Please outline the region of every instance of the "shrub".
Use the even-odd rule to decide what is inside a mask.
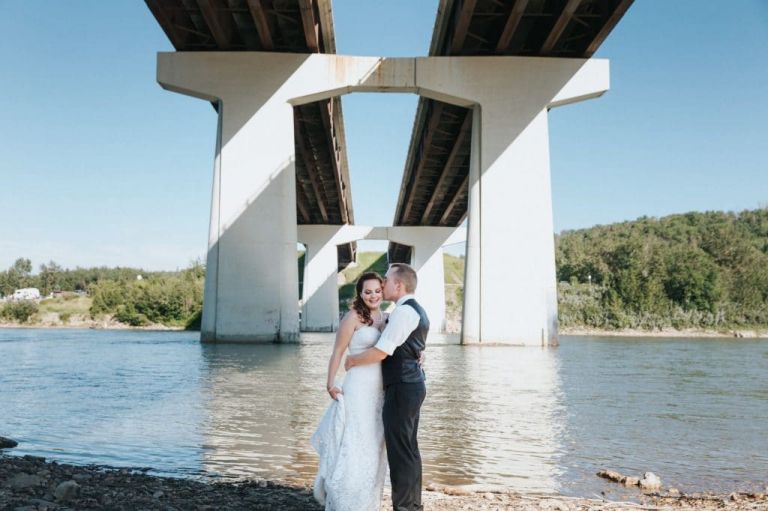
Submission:
[[[5,304],[0,312],[0,315],[4,318],[21,323],[26,323],[34,314],[38,312],[39,308],[36,302],[29,300],[23,300],[21,301],[12,301]]]

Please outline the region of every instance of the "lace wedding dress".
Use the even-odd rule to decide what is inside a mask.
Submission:
[[[384,395],[380,363],[352,367],[347,373],[342,386],[343,394],[330,404],[310,442],[320,457],[318,472],[314,486],[314,497],[329,511],[367,511],[379,509],[386,471],[386,455],[382,417]],[[365,326],[354,332],[349,345],[350,354],[360,353],[375,345],[380,335],[379,330],[372,326]]]

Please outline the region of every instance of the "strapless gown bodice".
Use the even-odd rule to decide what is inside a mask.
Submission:
[[[380,331],[376,328],[372,326],[363,326],[354,332],[348,348],[350,354],[355,355],[363,352],[376,344],[380,336]]]

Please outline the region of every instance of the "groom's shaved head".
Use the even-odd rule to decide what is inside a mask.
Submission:
[[[416,271],[409,265],[404,263],[394,263],[390,265],[390,270],[388,274],[404,285],[405,291],[409,294],[415,292],[418,280]]]

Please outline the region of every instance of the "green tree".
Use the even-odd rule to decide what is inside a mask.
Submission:
[[[38,280],[41,294],[45,296],[53,291],[60,290],[60,283],[63,268],[53,261],[51,261],[47,264],[40,264],[40,272],[38,276]]]

